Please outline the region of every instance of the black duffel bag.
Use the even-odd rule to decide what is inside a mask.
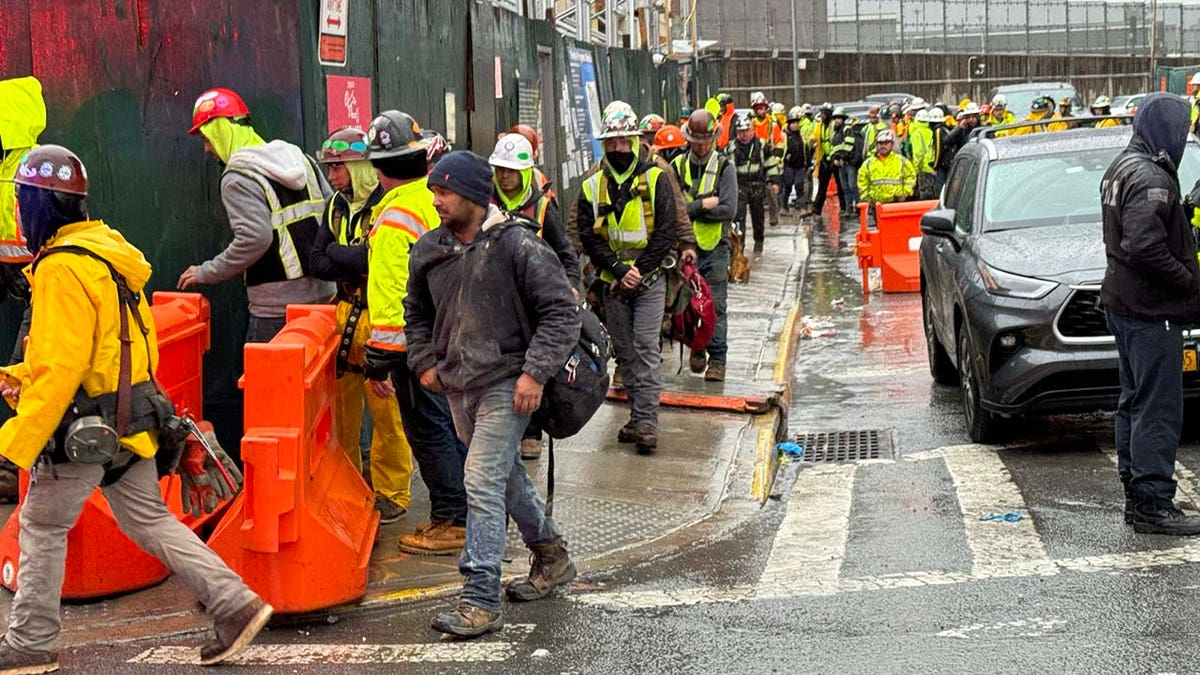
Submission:
[[[579,432],[594,415],[605,400],[610,382],[607,366],[611,348],[611,342],[608,332],[595,314],[584,306],[579,308],[581,320],[580,337],[564,365],[545,385],[540,407],[533,415],[533,422],[553,438],[567,438]]]

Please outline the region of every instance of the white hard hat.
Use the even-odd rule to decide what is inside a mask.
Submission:
[[[489,165],[516,170],[522,170],[534,167],[532,144],[523,135],[511,133],[503,136],[499,139],[489,160]]]
[[[914,115],[914,120],[921,122],[928,122],[928,115],[926,110],[922,108],[916,111]]]
[[[993,98],[991,103],[992,107],[1002,106],[1003,107],[1007,107],[1007,100],[1005,94],[996,94]]]
[[[876,137],[876,144],[887,142],[895,142],[895,133],[890,129],[884,129],[879,131]]]
[[[602,114],[602,118],[607,117],[614,112],[619,110],[627,112],[632,116],[636,116],[631,105],[621,100],[614,100],[605,107]]]
[[[980,115],[981,111],[978,105],[973,102],[966,104],[958,113],[957,116],[960,120],[963,117],[971,115]]]
[[[928,111],[927,116],[927,121],[936,121],[945,119],[946,115],[945,111],[938,107],[934,107]]]
[[[1191,77],[1190,84],[1193,85],[1200,85],[1200,71]]]
[[[909,104],[910,110],[914,111],[926,108],[928,104],[924,99],[920,97],[915,97]]]
[[[752,92],[750,99],[751,107],[758,105],[769,105],[764,93],[760,91]]]

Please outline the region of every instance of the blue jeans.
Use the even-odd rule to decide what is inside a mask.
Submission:
[[[501,565],[505,549],[506,513],[515,521],[527,546],[556,540],[558,536],[551,518],[546,517],[544,502],[520,460],[518,447],[531,416],[518,414],[513,408],[513,395],[516,379],[512,378],[482,390],[450,393],[448,397],[459,437],[469,445],[465,474],[468,508],[465,545],[458,568],[465,579],[461,600],[492,612],[500,611]]]
[[[269,342],[283,329],[286,324],[286,317],[257,317],[250,314],[246,337],[246,343],[265,343]]]
[[[467,449],[456,433],[449,405],[445,396],[431,392],[420,385],[419,376],[408,368],[406,356],[401,358],[391,374],[391,380],[395,388],[404,431],[429,493],[431,505],[430,519],[434,521],[452,521],[455,526],[463,526],[467,520],[467,497],[463,481]]]
[[[713,297],[717,318],[715,333],[706,350],[710,362],[725,365],[728,348],[727,343],[727,311],[728,277],[731,255],[731,249],[728,241],[722,239],[712,251],[698,250],[698,269],[708,284]]]
[[[849,211],[854,209],[859,200],[859,192],[857,184],[858,174],[858,168],[846,162],[839,169],[840,179],[841,177],[840,189],[844,190],[845,197],[842,201],[842,206],[844,210]]]
[[[1115,422],[1119,474],[1128,479],[1136,497],[1164,501],[1175,499],[1176,484],[1173,478],[1183,416],[1182,360],[1183,343],[1182,326],[1164,321],[1149,322],[1107,312],[1107,323],[1117,342],[1121,390]]]

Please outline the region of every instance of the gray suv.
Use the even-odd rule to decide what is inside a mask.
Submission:
[[[1005,419],[1023,415],[1114,409],[1119,392],[1117,353],[1098,294],[1106,265],[1098,185],[1110,162],[1130,142],[1131,126],[1104,129],[1081,128],[1064,131],[993,138],[989,129],[980,130],[954,159],[938,208],[923,216],[920,252],[920,289],[931,374],[937,383],[959,385],[969,437],[977,443],[996,439]],[[1179,173],[1185,194],[1200,176],[1200,148],[1191,137]],[[1185,386],[1189,396],[1200,396],[1195,341],[1189,341],[1190,360],[1185,352]]]

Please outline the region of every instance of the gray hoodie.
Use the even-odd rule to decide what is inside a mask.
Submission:
[[[274,242],[270,210],[259,182],[230,169],[246,169],[262,175],[290,189],[303,189],[310,171],[315,174],[323,196],[327,198],[333,193],[324,178],[314,168],[299,148],[287,142],[278,140],[262,145],[240,149],[233,153],[221,181],[221,196],[233,234],[233,241],[216,257],[198,266],[196,276],[199,283],[210,284],[228,280],[242,273],[268,252]],[[334,285],[306,275],[299,279],[255,285],[247,288],[250,314],[262,318],[283,317],[288,304],[318,304],[328,302],[334,293]]]

